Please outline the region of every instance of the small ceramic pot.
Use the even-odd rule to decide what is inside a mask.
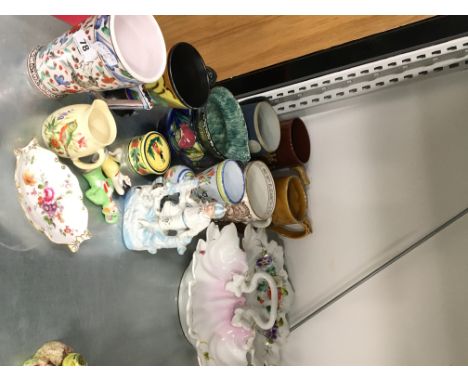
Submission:
[[[174,155],[179,157],[187,165],[192,168],[199,169],[205,169],[219,162],[219,158],[214,157],[202,143],[195,127],[194,119],[197,116],[189,110],[173,109],[168,113],[164,122],[160,127],[167,139]]]
[[[202,140],[202,143],[210,150],[212,155],[218,158],[226,159],[230,159],[246,163],[250,160],[250,153],[248,145],[248,138],[247,129],[242,111],[238,102],[232,94],[226,88],[217,86],[213,88],[210,93],[206,106],[203,110],[196,111],[199,115],[197,118],[197,131]]]
[[[308,200],[304,184],[298,176],[292,175],[275,178],[275,182],[277,199],[275,208],[273,212],[271,229],[288,238],[300,238],[306,236],[312,232],[311,224],[307,216],[308,204]],[[284,226],[299,224],[303,229],[299,231],[290,230]]]
[[[166,65],[166,48],[162,33],[154,17],[150,15],[128,16],[115,15],[111,16],[93,16],[70,30],[47,45],[34,49],[28,56],[28,72],[31,80],[38,90],[48,97],[54,98],[71,93],[108,90],[131,87],[156,81],[162,76]]]
[[[280,144],[281,132],[279,119],[275,111],[268,101],[262,101],[262,102],[246,104],[241,106],[248,129],[250,155],[259,157],[264,156],[277,150]]]
[[[168,54],[166,70],[163,76],[156,82],[143,86],[154,106],[161,106],[174,108],[191,109],[196,109],[204,106],[208,98],[211,83],[215,81],[216,75],[212,69],[207,68],[202,57],[199,53],[191,44],[184,42],[180,42],[173,46]]]
[[[247,223],[251,222],[255,227],[266,227],[270,225],[272,214],[275,208],[276,200],[276,195],[274,179],[268,167],[262,161],[253,161],[248,164],[244,170],[244,175],[246,186],[246,191],[241,202],[237,204],[227,206],[224,220],[229,221]]]
[[[182,165],[177,165],[170,167],[166,173],[164,174],[164,178],[168,181],[174,183],[178,183],[182,181],[190,180],[195,178],[195,174],[189,167]]]
[[[34,138],[26,147],[15,150],[17,162],[15,174],[15,180],[20,203],[28,219],[36,229],[44,233],[52,242],[67,245],[72,252],[76,252],[82,242],[91,237],[87,228],[88,222],[88,211],[83,203],[83,197],[78,180],[66,165],[62,164],[54,153],[39,146]]]
[[[277,151],[264,157],[269,166],[273,168],[288,167],[303,165],[309,160],[310,154],[310,138],[306,127],[303,121],[299,118],[296,118],[281,122],[281,141]]]
[[[59,156],[71,159],[74,164],[79,168],[85,170],[91,170],[100,167],[106,158],[104,148],[114,142],[117,134],[116,123],[106,103],[101,100],[95,100],[91,105],[81,104],[66,106],[49,115],[42,125],[42,136],[45,144]],[[93,163],[85,163],[79,159],[94,154],[98,154],[98,159]]]
[[[165,173],[170,166],[171,158],[170,149],[168,144],[164,137],[160,133],[152,131],[144,135],[135,137],[131,139],[127,146],[126,155],[126,159],[130,165],[130,167],[138,174],[143,176],[152,174],[161,175]]]
[[[199,181],[198,192],[200,197],[205,200],[211,199],[222,203],[231,204],[236,204],[241,201],[245,193],[245,181],[242,169],[239,166],[234,160],[226,160],[196,175]]]

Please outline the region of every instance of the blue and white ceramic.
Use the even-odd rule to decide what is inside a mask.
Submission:
[[[275,151],[278,149],[280,142],[281,135],[280,124],[277,114],[268,101],[262,101],[243,105],[241,105],[247,127],[248,133],[248,142],[250,154],[257,157],[266,155]]]

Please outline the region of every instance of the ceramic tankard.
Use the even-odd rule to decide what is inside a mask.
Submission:
[[[304,184],[300,177],[295,175],[283,176],[275,179],[276,193],[277,197],[276,204],[272,217],[272,223],[271,228],[283,236],[291,238],[300,238],[306,236],[312,232],[311,224],[307,216],[308,204],[308,200]],[[301,225],[302,231],[296,231],[285,228],[289,225]]]
[[[117,133],[115,121],[106,103],[100,100],[95,100],[91,105],[85,104],[79,104],[66,106],[56,111],[47,117],[42,126],[42,136],[47,147],[61,157],[70,158],[77,167],[83,170],[91,170],[101,166],[106,157],[104,148],[114,142]],[[97,153],[98,159],[93,163],[86,163],[80,160],[80,158],[93,155]]]
[[[268,165],[272,168],[277,168],[298,166],[302,166],[309,160],[311,151],[310,142],[310,138],[305,123],[299,118],[295,118],[290,120],[282,121],[280,125],[281,129],[281,137],[279,147],[275,152],[268,154],[264,157]]]
[[[102,16],[93,16],[68,31],[48,44],[33,50],[28,57],[28,73],[31,80],[38,90],[48,97],[55,98],[72,93],[109,90],[132,87],[158,80],[163,74],[166,64],[166,47],[162,33],[154,17],[150,15],[134,15],[128,16],[122,15]]]
[[[252,156],[260,157],[265,156],[276,151],[279,147],[281,135],[280,122],[274,109],[268,101],[261,101],[259,102],[243,104],[242,109],[248,130],[249,144],[249,149]]]
[[[196,177],[199,181],[197,192],[200,198],[204,200],[215,200],[222,203],[231,204],[236,204],[240,202],[244,196],[245,192],[245,182],[243,172],[242,170],[236,162],[232,160],[225,160],[196,175]]]
[[[234,222],[251,223],[256,227],[266,227],[270,225],[272,214],[275,208],[276,200],[276,195],[274,179],[268,167],[262,161],[253,161],[248,164],[244,170],[244,175],[246,186],[246,191],[240,203],[227,206],[224,220]]]

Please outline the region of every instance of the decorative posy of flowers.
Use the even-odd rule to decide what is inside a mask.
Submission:
[[[278,275],[275,264],[271,256],[267,252],[264,248],[263,256],[258,258],[255,265],[257,271],[262,271],[267,273],[271,275],[275,280],[277,284],[278,288],[278,304],[280,310],[282,307],[283,296],[287,296],[289,293],[287,289],[283,285],[282,278]],[[271,289],[266,281],[263,281],[258,284],[257,291],[257,301],[262,305],[263,305],[268,312],[270,311],[270,305],[268,305],[268,301],[271,301]]]
[[[37,181],[34,175],[27,168],[23,173],[22,177],[25,184],[33,189],[26,193],[36,199],[37,203],[33,207],[29,206],[30,210],[34,209],[37,210],[38,208],[42,215],[43,220],[50,226],[56,228],[58,223],[64,223],[63,214],[63,206],[61,202],[64,196],[72,193],[70,187],[72,186],[68,178],[64,183],[64,187],[65,191],[62,195],[58,196],[54,188],[49,186],[48,180],[43,180]],[[59,228],[60,233],[64,236],[72,234],[73,230],[67,225],[63,228]],[[35,160],[32,157],[31,161]]]
[[[90,234],[87,229],[88,219],[88,212],[83,203],[83,196],[78,180],[68,167],[60,162],[56,154],[39,146],[35,138],[28,145],[15,151],[17,162],[15,173],[15,181],[20,204],[27,218],[37,230],[41,231],[54,243],[68,245],[72,252],[76,252],[83,241],[90,238]]]
[[[267,235],[265,229],[256,229],[249,223],[245,229],[242,241],[243,247],[249,258],[249,266],[252,273],[259,272],[266,272],[274,279],[278,292],[278,304],[277,317],[273,326],[269,330],[258,329],[255,341],[255,352],[252,356],[252,365],[277,365],[281,363],[281,359],[282,349],[286,341],[289,334],[289,324],[287,319],[287,315],[291,307],[294,296],[294,291],[289,281],[288,274],[285,268],[284,257],[284,251],[281,245],[273,240],[269,240]],[[267,283],[261,282],[257,287],[255,298],[259,308],[264,308],[263,315],[269,315],[271,307],[271,291]]]

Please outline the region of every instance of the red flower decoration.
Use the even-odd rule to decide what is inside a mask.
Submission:
[[[103,77],[102,79],[102,83],[103,82],[107,84],[110,84],[116,81],[115,80],[115,79],[111,77]]]

